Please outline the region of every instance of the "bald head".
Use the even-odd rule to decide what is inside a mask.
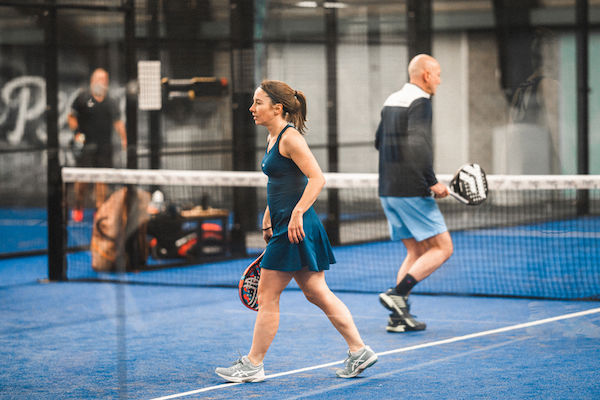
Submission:
[[[434,58],[426,54],[419,54],[411,60],[408,66],[408,71],[410,82],[418,86],[431,95],[435,94],[436,88],[441,82],[441,68],[439,62]]]

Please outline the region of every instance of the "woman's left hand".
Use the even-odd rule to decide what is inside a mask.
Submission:
[[[263,232],[263,238],[266,243],[268,243],[273,235],[273,231],[272,228],[267,228],[269,229],[263,229],[262,234]]]
[[[291,215],[289,224],[288,225],[288,238],[291,243],[298,243],[302,241],[305,237],[305,233],[303,229],[303,213],[298,210],[294,210]]]

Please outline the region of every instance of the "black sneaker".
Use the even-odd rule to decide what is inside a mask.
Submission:
[[[393,313],[399,315],[408,314],[410,310],[410,305],[408,302],[408,296],[397,295],[394,288],[390,288],[384,293],[379,293],[379,298],[382,305]]]
[[[417,331],[421,331],[426,329],[426,323],[415,320],[413,316],[410,316],[410,320],[411,324],[407,324],[404,318],[399,316],[395,314],[391,314],[388,320],[388,324],[386,327],[386,331],[391,332],[400,332]]]
[[[426,324],[415,319],[413,315],[410,314],[410,305],[408,301],[408,296],[397,295],[393,287],[384,293],[379,294],[380,301],[383,306],[392,312],[390,320],[392,322],[388,324],[387,330],[393,332],[416,331],[426,329]],[[403,327],[399,325],[405,325]]]

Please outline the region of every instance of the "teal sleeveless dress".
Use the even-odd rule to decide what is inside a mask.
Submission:
[[[329,270],[329,265],[336,262],[327,234],[316,213],[312,206],[303,214],[303,227],[305,234],[304,240],[299,243],[290,243],[288,236],[288,226],[292,211],[304,192],[308,179],[291,159],[286,158],[279,153],[279,143],[283,133],[292,125],[287,125],[279,134],[275,143],[270,150],[266,151],[261,164],[263,172],[268,176],[267,193],[267,203],[269,208],[273,230],[273,235],[267,245],[265,254],[260,264],[262,268],[284,271],[295,271],[307,267],[313,271]]]

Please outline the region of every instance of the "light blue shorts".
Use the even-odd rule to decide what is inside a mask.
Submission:
[[[380,200],[384,211],[388,221],[391,239],[395,241],[405,239],[413,238],[417,241],[421,241],[447,231],[446,224],[437,204],[433,197],[381,197]]]

